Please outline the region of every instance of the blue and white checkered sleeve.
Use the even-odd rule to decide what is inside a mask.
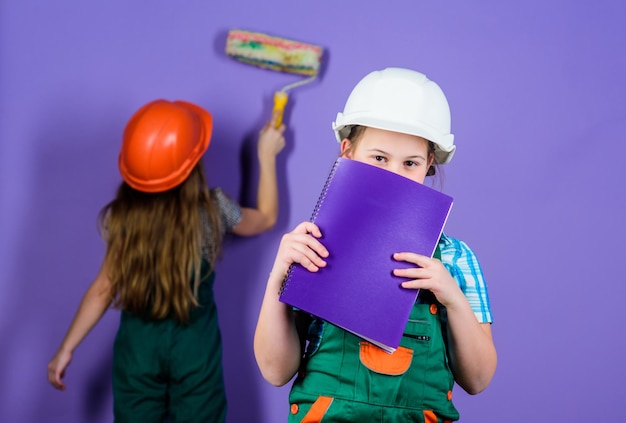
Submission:
[[[457,282],[465,295],[478,321],[482,323],[492,323],[493,321],[487,287],[481,267],[475,254],[465,242],[444,235],[440,243],[442,262],[447,269]]]

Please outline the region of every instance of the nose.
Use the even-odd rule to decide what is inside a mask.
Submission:
[[[397,163],[393,162],[387,167],[387,171],[388,170],[399,175],[405,176],[404,175],[404,168],[401,163]]]

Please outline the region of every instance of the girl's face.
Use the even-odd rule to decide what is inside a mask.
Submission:
[[[353,149],[350,139],[344,139],[341,144],[341,156],[380,167],[420,183],[424,182],[428,170],[433,161],[433,156],[429,152],[429,142],[422,137],[384,130],[367,127]]]

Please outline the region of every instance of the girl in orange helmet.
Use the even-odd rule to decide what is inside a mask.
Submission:
[[[218,258],[223,238],[228,231],[245,237],[259,234],[274,227],[278,212],[278,196],[275,160],[285,144],[283,125],[275,129],[275,117],[261,129],[258,141],[258,157],[260,168],[257,208],[241,207],[218,188],[208,189],[201,159],[211,141],[212,115],[197,105],[182,101],[157,100],[147,104],[136,112],[127,124],[119,158],[119,167],[123,180],[114,199],[99,214],[102,234],[107,243],[107,250],[100,271],[84,296],[60,347],[48,365],[48,381],[59,390],[67,388],[62,380],[76,348],[111,305],[121,310],[121,319],[114,346],[113,375],[114,412],[116,422],[160,422],[169,417],[171,422],[221,422],[225,420],[226,404],[221,363],[221,341],[212,289],[215,263]]]

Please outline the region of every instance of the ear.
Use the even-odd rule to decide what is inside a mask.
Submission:
[[[432,176],[436,174],[436,170],[434,166],[435,162],[435,155],[432,151],[429,155],[427,163],[427,171],[426,176]]]
[[[348,158],[352,158],[352,150],[351,152],[352,143],[348,138],[344,138],[341,142],[340,147],[340,156],[343,157]]]
[[[430,166],[434,164],[435,156],[435,155],[432,151],[431,153],[429,153],[428,162],[428,166],[430,169]]]

